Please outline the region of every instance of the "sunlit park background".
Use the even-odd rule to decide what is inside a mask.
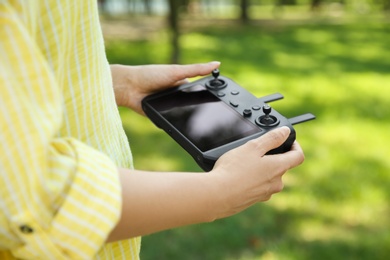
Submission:
[[[217,60],[222,62],[220,72],[258,96],[279,92],[284,94],[285,100],[275,102],[271,105],[288,118],[305,112],[313,112],[318,119],[296,126],[298,140],[304,149],[306,157],[304,164],[284,175],[285,189],[266,203],[260,203],[233,217],[206,224],[196,225],[158,233],[143,237],[141,259],[390,259],[390,21],[389,0],[278,0],[260,0],[244,1],[224,0],[212,1],[198,0],[176,1],[180,5],[175,9],[175,1],[132,1],[106,0],[101,2],[101,18],[109,62],[134,65],[177,62],[184,64]],[[165,171],[201,171],[189,155],[163,132],[145,118],[120,107],[123,124],[133,151],[135,167],[139,169]],[[178,41],[179,51],[173,56],[174,27],[179,30]]]

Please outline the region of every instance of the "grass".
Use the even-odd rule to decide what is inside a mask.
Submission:
[[[306,154],[306,163],[285,175],[285,189],[266,203],[258,204],[238,215],[208,224],[196,225],[158,233],[143,238],[142,259],[363,259],[386,259],[390,254],[390,159],[389,133],[390,129],[390,49],[389,24],[366,20],[343,24],[322,24],[318,23],[289,25],[266,23],[243,26],[235,24],[218,24],[188,29],[181,39],[183,64],[216,60],[222,61],[221,72],[258,96],[279,92],[284,94],[285,100],[273,103],[273,107],[288,117],[309,111],[318,116],[315,121],[296,126],[298,138]],[[121,109],[123,123],[133,151],[135,166],[140,169],[186,171],[201,171],[188,155],[164,133],[147,120],[125,109]],[[166,63],[169,59],[169,48],[167,33],[162,31],[154,39],[135,41],[111,40],[107,42],[108,61],[129,64]]]

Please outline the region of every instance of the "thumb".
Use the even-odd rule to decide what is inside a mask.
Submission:
[[[254,139],[248,142],[249,145],[253,145],[254,147],[254,151],[258,154],[260,151],[261,156],[265,155],[267,152],[282,145],[287,139],[291,131],[289,127],[285,126],[278,128],[267,133],[256,139]]]

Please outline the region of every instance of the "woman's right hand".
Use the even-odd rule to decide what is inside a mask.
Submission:
[[[283,127],[266,134],[224,154],[216,163],[212,171],[199,173],[165,172],[155,172],[124,169],[119,169],[120,180],[122,187],[122,213],[118,223],[107,239],[110,242],[148,234],[185,225],[202,223],[229,216],[244,210],[256,202],[268,200],[273,194],[283,189],[282,176],[287,170],[296,166],[303,162],[304,158],[303,153],[298,143],[294,143],[292,149],[286,153],[273,155],[264,155],[270,150],[280,146],[288,138],[290,131],[288,127]]]
[[[291,130],[287,127],[282,127],[275,130],[271,131],[260,137],[252,140],[241,146],[226,153],[219,158],[209,176],[213,184],[216,184],[215,195],[218,199],[219,204],[215,213],[217,219],[229,216],[242,211],[257,202],[269,200],[273,194],[280,192],[283,188],[282,176],[286,171],[299,165],[304,161],[304,155],[302,149],[296,141],[290,151],[282,154],[266,155],[267,152],[282,145],[288,137]]]

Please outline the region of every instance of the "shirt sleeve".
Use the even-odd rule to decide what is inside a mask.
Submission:
[[[63,120],[63,99],[61,90],[49,65],[20,20],[0,4],[0,158],[0,249],[10,252],[14,257],[24,259],[88,259],[93,257],[102,245],[119,218],[121,204],[120,185],[116,166],[106,155],[71,137],[57,136]]]

